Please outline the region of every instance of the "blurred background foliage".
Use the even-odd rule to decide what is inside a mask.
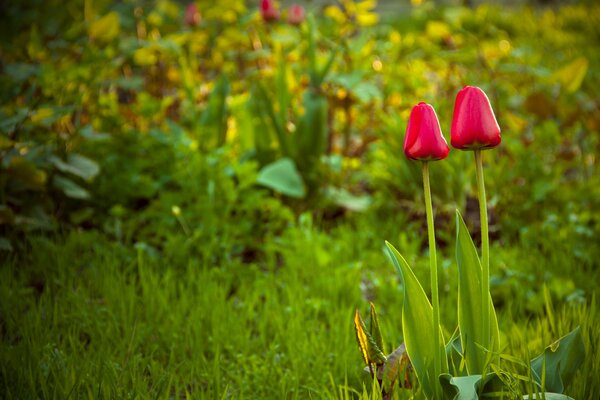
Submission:
[[[428,281],[420,165],[404,158],[402,146],[411,106],[423,100],[434,105],[448,140],[455,95],[465,85],[481,86],[489,96],[502,130],[502,145],[484,155],[493,251],[491,286],[504,342],[511,353],[525,360],[577,325],[582,325],[587,352],[584,369],[568,392],[575,398],[597,398],[598,332],[596,300],[600,253],[600,176],[597,159],[600,148],[600,6],[594,1],[352,1],[305,1],[306,19],[297,26],[286,22],[291,1],[279,2],[280,20],[264,22],[256,0],[199,0],[193,3],[168,0],[0,1],[0,356],[4,361],[0,377],[8,397],[94,397],[178,397],[323,398],[354,398],[360,385],[360,357],[354,342],[351,318],[357,306],[376,300],[389,348],[401,343],[398,312],[401,288],[381,250],[384,238],[398,245],[422,282]],[[430,166],[440,256],[442,312],[447,338],[455,326],[454,210],[459,207],[476,241],[480,234],[472,153],[452,150],[447,159]]]
[[[143,243],[159,252],[180,249],[203,253],[200,243],[216,239],[227,257],[257,257],[262,243],[252,239],[279,234],[305,210],[325,222],[362,213],[384,216],[403,214],[410,224],[422,220],[419,166],[402,157],[403,134],[410,107],[421,99],[435,105],[447,137],[455,93],[465,84],[481,86],[490,96],[504,134],[500,151],[486,152],[493,235],[502,242],[551,249],[562,246],[584,262],[595,262],[598,248],[589,244],[598,237],[599,177],[596,157],[599,146],[600,110],[598,61],[600,8],[590,2],[547,7],[537,3],[519,4],[518,16],[497,4],[415,1],[403,3],[394,14],[389,3],[372,1],[308,2],[305,6],[312,14],[300,26],[263,22],[256,3],[241,1],[198,1],[194,20],[185,18],[186,4],[172,1],[43,1],[3,2],[0,92],[0,230],[2,251],[19,251],[30,232],[97,228],[125,244]],[[453,209],[462,209],[476,231],[472,160],[455,150],[445,162],[434,165],[432,179],[442,242],[451,242]],[[216,258],[212,249],[202,257]]]

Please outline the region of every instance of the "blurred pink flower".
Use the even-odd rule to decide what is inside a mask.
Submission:
[[[189,3],[186,8],[185,15],[185,21],[186,25],[191,26],[189,27],[196,26],[200,22],[201,16],[197,6],[195,3]]]
[[[303,7],[301,5],[297,4],[293,4],[290,8],[288,12],[288,23],[294,25],[299,25],[304,21],[305,17],[305,11]]]
[[[279,12],[275,5],[274,0],[262,0],[261,5],[260,12],[264,21],[268,22],[275,21],[279,19]]]

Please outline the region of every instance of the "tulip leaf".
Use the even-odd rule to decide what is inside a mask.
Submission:
[[[457,227],[456,256],[459,273],[458,320],[462,347],[468,373],[470,374],[483,373],[488,354],[486,350],[497,351],[499,347],[499,333],[497,319],[491,297],[488,293],[486,301],[490,310],[490,338],[484,338],[481,318],[483,301],[481,291],[482,269],[476,249],[462,217],[457,209],[456,218]]]
[[[503,386],[497,375],[493,373],[489,373],[484,376],[477,374],[454,377],[449,374],[442,374],[439,379],[443,389],[444,397],[453,400],[478,400],[481,392],[491,395],[490,390],[492,386]],[[500,390],[501,394],[504,391]]]
[[[387,359],[377,344],[375,340],[367,328],[357,309],[356,311],[354,321],[356,335],[361,353],[366,364],[383,364]]]
[[[291,197],[298,198],[304,197],[306,193],[303,181],[293,161],[288,158],[283,158],[267,165],[260,170],[257,179],[257,183],[272,189],[280,193]]]
[[[537,383],[541,385],[545,381],[545,386],[543,389],[556,393],[563,393],[565,386],[569,384],[578,368],[582,364],[585,353],[585,349],[579,326],[577,328],[547,347],[543,353],[531,361],[531,367],[533,376]],[[545,377],[543,376],[545,370]]]
[[[480,375],[473,375],[458,377],[454,377],[449,374],[444,374],[440,376],[440,380],[444,393],[445,397],[455,400],[478,400],[479,398],[477,392],[482,376]]]
[[[532,396],[526,395],[523,396],[523,399],[527,400],[531,399],[535,399],[556,400],[575,400],[567,395],[556,393],[549,392],[545,392],[539,396],[537,395],[539,394],[533,394]]]
[[[435,373],[434,356],[434,349],[440,354],[445,354],[443,336],[440,327],[434,330],[433,323],[433,308],[422,287],[409,265],[402,256],[390,243],[386,242],[389,257],[398,272],[404,288],[402,319],[403,336],[409,358],[425,395],[430,398],[437,392],[438,378]],[[436,330],[439,335],[440,350],[434,348],[434,335]],[[442,356],[442,372],[448,372],[447,358]]]

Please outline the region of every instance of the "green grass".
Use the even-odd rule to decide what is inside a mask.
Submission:
[[[217,266],[200,264],[192,258],[185,264],[175,264],[111,242],[94,232],[71,233],[65,239],[32,239],[28,258],[6,262],[0,271],[0,333],[0,391],[5,398],[275,398],[377,398],[368,379],[363,378],[361,360],[354,337],[352,318],[355,307],[365,313],[369,300],[376,302],[388,351],[400,344],[400,286],[382,251],[383,236],[394,226],[390,223],[377,225],[365,220],[345,224],[327,233],[304,223],[289,229],[280,237],[265,244],[265,258],[249,264],[233,261]],[[600,381],[595,376],[600,357],[598,344],[600,320],[594,293],[599,271],[577,271],[578,266],[567,262],[568,255],[543,258],[527,251],[492,249],[503,265],[492,264],[492,273],[499,277],[504,264],[511,262],[513,270],[546,277],[533,284],[525,278],[517,284],[508,278],[494,288],[499,303],[499,317],[506,353],[525,360],[539,354],[545,346],[581,324],[587,354],[583,365],[566,393],[577,399],[594,399],[600,397]],[[449,335],[455,326],[455,265],[445,258],[441,284],[442,320]],[[568,278],[586,293],[582,304],[570,303],[550,285],[555,277]],[[426,258],[417,248],[406,250],[420,275],[427,276]],[[412,391],[397,392],[398,398],[408,398]],[[543,295],[543,282],[549,285],[547,302]],[[515,365],[505,366],[522,374]]]

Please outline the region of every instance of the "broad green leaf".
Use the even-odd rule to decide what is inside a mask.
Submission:
[[[67,197],[78,199],[88,199],[90,196],[88,192],[83,188],[74,182],[67,178],[58,175],[53,178],[53,186],[58,189],[62,191]]]
[[[496,352],[499,348],[499,333],[496,315],[490,294],[484,302],[481,293],[482,269],[473,241],[461,216],[457,209],[456,218],[457,229],[456,256],[459,273],[458,319],[462,346],[466,363],[467,370],[469,374],[483,373],[484,368],[488,354],[484,349]],[[486,301],[490,310],[490,332],[491,338],[484,339],[481,320],[482,312],[482,306]]]
[[[547,392],[545,392],[539,396],[536,394],[534,394],[530,397],[529,395],[525,395],[524,394],[523,399],[527,400],[531,399],[535,399],[556,400],[574,400],[574,399],[566,395],[562,394]]]
[[[283,158],[265,166],[258,172],[257,183],[270,188],[280,193],[291,197],[300,198],[304,197],[306,193],[303,181],[295,166],[294,162],[288,158]]]
[[[90,180],[98,174],[100,170],[100,168],[96,162],[88,158],[78,154],[69,154],[66,162],[55,156],[50,157],[51,161],[60,171],[70,173],[86,180]]]
[[[443,337],[440,327],[433,328],[433,309],[421,285],[408,264],[402,256],[390,243],[386,242],[389,257],[399,274],[404,287],[402,315],[402,329],[407,352],[421,386],[426,396],[430,398],[437,392],[436,387],[439,386],[438,378],[435,374],[434,358],[435,350],[445,356]],[[442,361],[441,373],[448,372],[447,358],[443,356]],[[439,336],[440,349],[434,349],[434,335],[436,331]]]
[[[440,382],[443,388],[445,397],[454,400],[478,400],[479,398],[477,393],[481,380],[482,376],[478,374],[460,377],[454,377],[449,374],[440,375]]]
[[[498,386],[502,387],[501,381],[495,373],[490,373],[482,377],[482,375],[478,374],[454,377],[449,374],[444,374],[439,377],[443,390],[444,398],[455,400],[477,400],[480,398],[478,394],[483,392],[491,397],[490,391],[503,393],[503,389],[499,390],[493,386]],[[482,395],[483,399],[488,396]]]
[[[366,364],[383,364],[387,359],[368,330],[357,309],[355,315],[354,322],[356,335],[361,353]]]
[[[531,367],[533,376],[537,383],[541,385],[544,380],[546,385],[543,389],[556,393],[562,393],[566,385],[570,383],[575,373],[582,363],[585,356],[585,347],[581,336],[580,327],[577,328],[547,347],[543,353],[531,361]],[[543,372],[545,367],[545,379]]]
[[[587,73],[589,65],[588,59],[584,57],[579,57],[567,65],[556,71],[553,75],[554,80],[560,83],[568,92],[573,93],[579,89]]]
[[[331,186],[327,188],[325,193],[328,198],[337,205],[342,207],[348,210],[358,212],[366,210],[370,206],[372,202],[371,196],[367,195],[356,195],[343,188],[338,188]]]
[[[120,27],[120,21],[118,12],[113,11],[93,22],[91,24],[89,28],[89,33],[90,37],[101,42],[108,42],[114,39],[119,35]]]

